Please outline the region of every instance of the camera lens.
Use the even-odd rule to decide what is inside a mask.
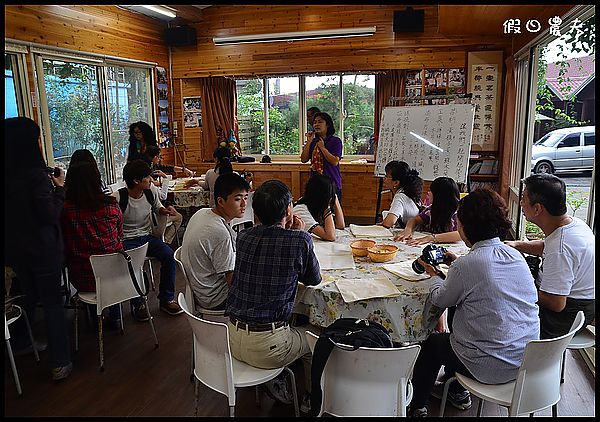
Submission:
[[[417,261],[419,260],[415,260],[414,262],[413,260],[412,267],[413,271],[418,274],[422,274],[425,272],[425,268]]]

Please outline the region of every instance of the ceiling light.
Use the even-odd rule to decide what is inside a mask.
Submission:
[[[155,5],[142,5],[140,6],[150,10],[163,15],[167,16],[171,18],[175,18],[176,14],[172,11],[161,6]]]
[[[372,36],[376,31],[376,27],[345,28],[326,30],[301,31],[297,32],[272,33],[266,34],[245,35],[239,36],[214,37],[213,41],[215,45],[225,45],[249,43],[276,42],[307,40],[334,38],[354,37],[361,36]]]

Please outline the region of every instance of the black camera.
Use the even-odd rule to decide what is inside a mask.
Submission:
[[[60,168],[58,167],[53,167],[55,168],[49,167],[46,168],[48,174],[51,175],[52,175],[56,178],[60,176]]]
[[[432,266],[436,266],[444,262],[445,258],[445,253],[448,251],[443,247],[430,244],[423,249],[422,254],[420,258],[426,263]],[[425,272],[425,268],[416,260],[412,264],[412,269],[418,274],[422,274]]]

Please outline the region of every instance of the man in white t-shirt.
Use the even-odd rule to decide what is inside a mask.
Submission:
[[[590,228],[582,220],[567,215],[565,183],[557,177],[549,174],[536,174],[523,179],[524,187],[521,202],[523,213],[527,220],[539,226],[547,237],[543,241],[510,241],[506,243],[524,253],[542,257],[542,264],[539,274],[538,304],[540,308],[540,338],[553,338],[567,333],[578,311],[583,310],[586,317],[586,325],[592,322],[595,316],[595,291],[594,278],[595,236]]]
[[[235,261],[235,234],[230,225],[232,218],[243,217],[248,201],[248,193],[250,187],[246,180],[234,172],[218,176],[214,185],[215,204],[213,208],[200,209],[192,216],[188,224],[182,245],[181,258],[190,282],[196,304],[203,308],[217,310],[225,309],[227,297],[232,280]]]
[[[147,255],[157,258],[161,263],[159,290],[158,298],[160,303],[160,310],[174,316],[183,312],[175,299],[175,287],[176,265],[173,254],[173,250],[162,240],[152,235],[153,212],[169,216],[174,216],[176,212],[173,206],[164,207],[161,203],[159,197],[152,188],[151,167],[145,162],[139,159],[128,162],[123,169],[123,177],[128,187],[116,191],[115,196],[123,213],[123,231],[124,235],[123,244],[126,250],[132,249],[148,243]],[[134,307],[134,317],[139,321],[145,321],[149,319],[144,303],[138,298],[131,300]]]

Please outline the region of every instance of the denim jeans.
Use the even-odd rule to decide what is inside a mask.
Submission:
[[[14,266],[21,292],[25,294],[23,306],[32,326],[35,318],[36,303],[41,302],[43,307],[44,317],[47,335],[48,349],[48,362],[50,368],[62,367],[70,364],[70,348],[67,325],[65,318],[62,295],[60,290],[61,286],[61,268],[45,269],[32,268],[31,263],[21,263]],[[30,345],[23,316],[10,326],[14,342],[12,346],[16,349]]]
[[[156,258],[161,262],[159,291],[158,298],[161,303],[169,302],[175,298],[175,288],[176,264],[173,251],[168,245],[158,238],[151,235],[147,235],[139,237],[123,240],[125,250],[133,249],[142,245],[148,242],[147,256]],[[137,300],[134,301],[138,304]]]

